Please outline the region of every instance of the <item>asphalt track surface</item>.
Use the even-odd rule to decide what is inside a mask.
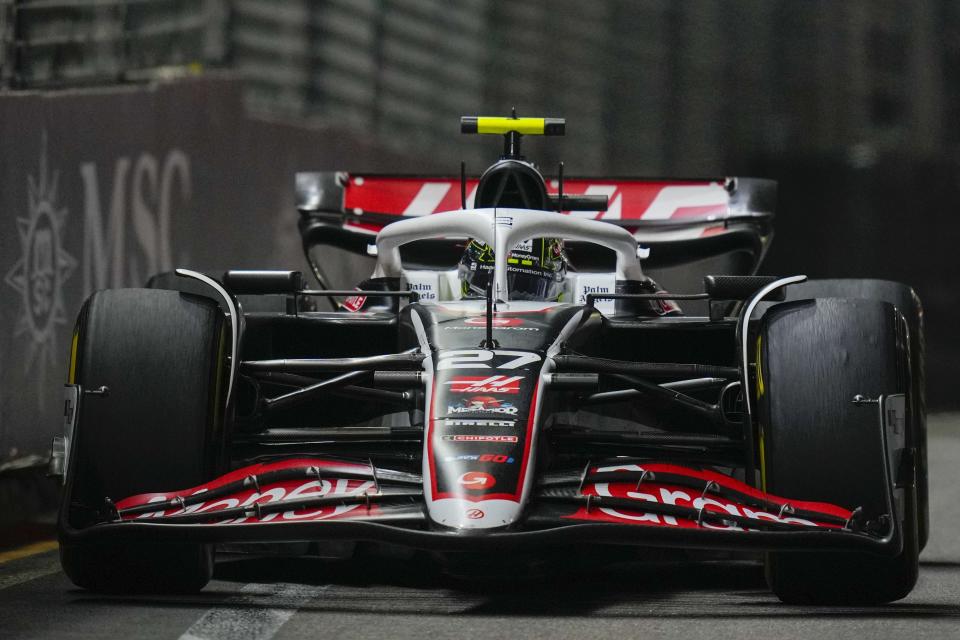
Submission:
[[[921,576],[915,591],[903,601],[879,608],[816,608],[783,606],[766,590],[760,565],[742,559],[699,563],[675,560],[608,568],[579,568],[565,573],[531,576],[518,571],[500,580],[472,583],[443,577],[423,563],[396,558],[346,563],[297,558],[245,558],[239,555],[218,563],[215,579],[200,595],[175,597],[101,596],[75,589],[60,570],[54,543],[41,541],[24,548],[0,554],[0,638],[184,638],[188,639],[411,638],[630,638],[634,637],[721,638],[960,638],[960,413],[930,417],[930,456],[932,536],[921,558]]]

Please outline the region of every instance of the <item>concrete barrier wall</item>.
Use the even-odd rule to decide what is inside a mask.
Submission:
[[[50,93],[22,93],[0,96],[0,419],[0,471],[46,458],[50,439],[61,423],[63,385],[73,323],[82,301],[97,288],[141,286],[152,273],[179,266],[215,270],[236,267],[304,268],[293,202],[293,174],[298,168],[392,170],[403,160],[361,141],[326,131],[297,128],[247,118],[242,107],[239,84],[231,78],[208,78],[159,85]],[[403,162],[404,167],[427,170],[431,167]]]
[[[293,199],[293,173],[299,169],[333,169],[372,172],[433,172],[455,174],[458,167],[432,165],[430,160],[391,153],[354,134],[286,125],[248,118],[242,107],[239,83],[231,77],[206,77],[177,83],[92,90],[0,95],[0,472],[45,459],[51,436],[60,428],[61,394],[73,322],[82,300],[98,287],[141,286],[151,273],[180,266],[216,271],[231,267],[306,268],[301,252]],[[928,306],[928,379],[933,406],[957,406],[951,383],[959,349],[954,326],[958,318],[949,259],[956,238],[954,209],[943,204],[958,200],[954,174],[925,167],[878,169],[855,180],[834,165],[762,162],[743,171],[782,179],[776,242],[764,270],[768,273],[807,273],[813,276],[886,277],[914,284]],[[664,275],[662,285],[679,290],[694,285]]]

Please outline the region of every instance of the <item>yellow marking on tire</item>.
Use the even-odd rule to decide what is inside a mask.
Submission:
[[[213,397],[213,428],[216,429],[220,426],[221,400],[221,395],[223,392],[224,372],[226,360],[225,354],[227,335],[227,327],[225,322],[221,326],[219,345],[216,356],[217,362],[215,376],[215,385]]]
[[[76,366],[78,345],[79,333],[79,328],[75,328],[72,338],[68,374],[68,384],[75,384],[76,376]]]
[[[762,336],[758,335],[757,337],[756,350],[756,379],[757,395],[758,399],[764,395],[764,385],[761,361],[761,356]]]
[[[767,492],[764,432],[762,421],[758,420],[758,443],[760,463],[761,487],[762,491]],[[765,393],[762,370],[762,336],[758,334],[756,345],[756,375],[757,397],[758,401]]]

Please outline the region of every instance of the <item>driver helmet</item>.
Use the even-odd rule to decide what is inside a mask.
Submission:
[[[535,238],[518,243],[508,254],[507,274],[510,297],[515,300],[559,301],[562,295],[567,263],[562,239],[552,238]],[[458,273],[461,283],[462,298],[482,298],[486,296],[486,290],[494,271],[494,253],[492,248],[484,243],[470,240],[458,267]]]

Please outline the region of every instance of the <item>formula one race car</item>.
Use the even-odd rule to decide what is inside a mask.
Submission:
[[[78,315],[70,359],[64,436],[55,439],[52,468],[65,478],[59,525],[63,568],[75,584],[95,591],[201,589],[211,577],[214,545],[293,542],[318,555],[361,542],[428,551],[454,566],[464,557],[559,558],[599,547],[630,557],[630,547],[763,551],[770,589],[785,602],[882,603],[905,597],[915,582],[928,524],[921,307],[911,288],[893,282],[754,275],[771,237],[775,183],[752,179],[673,180],[563,179],[548,180],[520,154],[521,135],[564,133],[563,119],[463,117],[462,132],[504,135],[504,154],[478,178],[426,178],[346,175],[338,172],[297,174],[303,243],[320,287],[309,289],[298,271],[229,271],[220,278],[188,270],[154,276],[147,288],[97,291]],[[667,294],[649,275],[699,271],[703,291]],[[329,271],[371,261],[373,273],[353,290],[331,288]]]

